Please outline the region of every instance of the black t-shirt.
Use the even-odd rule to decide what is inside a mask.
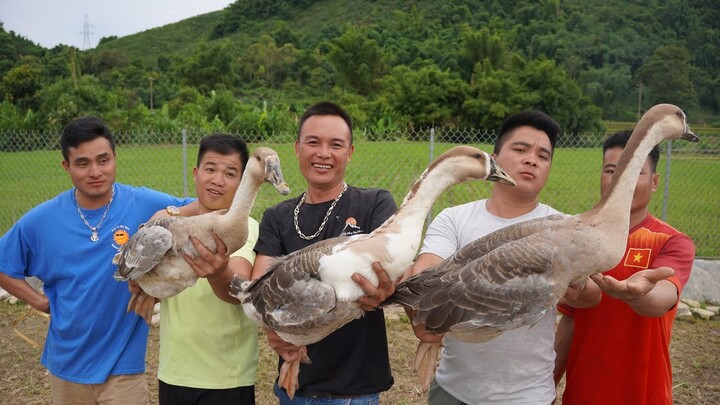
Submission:
[[[349,395],[365,395],[389,390],[393,383],[390,367],[383,310],[375,310],[335,331],[320,342],[306,346],[312,365],[301,363],[297,396]],[[300,196],[280,203],[265,210],[261,221],[258,240],[255,246],[255,252],[269,256],[283,256],[322,240],[339,236],[370,232],[379,226],[396,211],[397,207],[390,193],[386,190],[349,187],[336,205],[320,235],[310,241],[300,238],[294,227],[293,212],[300,200]],[[318,204],[303,204],[300,209],[298,219],[300,229],[306,235],[312,235],[318,230],[332,201]]]

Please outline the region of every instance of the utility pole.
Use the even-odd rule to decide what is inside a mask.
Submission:
[[[642,111],[641,107],[642,103],[642,82],[639,82],[638,91],[638,96],[637,115],[637,120],[639,120],[640,119],[642,115]]]

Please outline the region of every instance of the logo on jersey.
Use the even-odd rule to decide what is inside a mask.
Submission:
[[[652,249],[648,248],[630,248],[625,258],[624,266],[629,267],[647,269],[650,264],[650,260]]]
[[[357,221],[354,217],[350,217],[346,219],[344,228],[340,234],[340,236],[349,236],[364,233],[362,229],[357,226]]]
[[[113,247],[119,250],[121,246],[122,246],[128,242],[130,238],[129,228],[123,225],[120,225],[113,228]]]

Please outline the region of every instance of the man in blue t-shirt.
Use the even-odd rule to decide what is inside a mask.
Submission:
[[[115,183],[116,159],[114,139],[106,125],[97,117],[83,117],[72,122],[64,128],[61,138],[62,165],[70,177],[74,187],[31,209],[0,238],[0,286],[37,310],[51,314],[49,327],[41,362],[49,370],[51,391],[54,405],[101,402],[144,404],[148,401],[148,389],[145,374],[145,354],[148,331],[146,323],[137,314],[125,312],[130,295],[127,285],[114,280],[112,258],[143,222],[159,209],[187,204],[191,199],[181,199],[152,190]],[[24,279],[33,276],[43,281],[45,295],[38,293]]]

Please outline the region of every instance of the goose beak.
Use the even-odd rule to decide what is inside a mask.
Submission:
[[[266,161],[265,174],[265,180],[272,184],[281,195],[287,195],[290,193],[290,189],[284,179],[280,166],[280,159],[276,156],[269,156]]]
[[[682,135],[681,139],[686,140],[692,142],[697,142],[699,141],[699,137],[688,127],[686,127],[686,132]]]
[[[511,177],[500,167],[499,167],[494,159],[490,159],[490,170],[488,175],[487,180],[501,183],[513,186],[517,185],[516,184],[515,180]]]

